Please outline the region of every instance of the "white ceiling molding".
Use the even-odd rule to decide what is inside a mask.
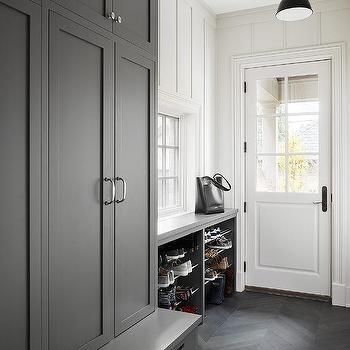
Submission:
[[[220,14],[230,12],[243,10],[273,5],[278,5],[279,0],[203,0],[216,14]]]

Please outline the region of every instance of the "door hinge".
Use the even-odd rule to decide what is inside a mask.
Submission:
[[[331,197],[331,203],[333,203],[333,194],[331,193],[330,199]]]
[[[247,264],[245,260],[244,262],[244,272],[248,271],[247,270]]]
[[[244,93],[247,93],[247,83],[245,80],[244,85]]]
[[[247,142],[244,142],[244,153],[247,153]]]
[[[244,202],[244,213],[248,212],[247,211],[247,202]]]

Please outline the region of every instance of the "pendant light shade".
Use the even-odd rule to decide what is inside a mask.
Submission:
[[[279,6],[277,11],[276,16],[279,20],[286,21],[295,21],[305,19],[312,15],[313,11],[309,0],[282,0]]]

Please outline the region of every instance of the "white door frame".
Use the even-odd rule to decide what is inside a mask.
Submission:
[[[237,261],[236,290],[242,292],[245,288],[244,262],[246,258],[246,218],[243,209],[246,196],[244,143],[245,139],[245,114],[244,78],[246,69],[277,65],[307,62],[327,59],[331,61],[332,87],[332,115],[331,119],[332,127],[332,195],[333,199],[332,206],[332,263],[331,276],[332,284],[331,288],[332,304],[342,306],[350,306],[350,300],[346,300],[346,263],[347,259],[346,252],[346,194],[347,185],[345,180],[347,172],[345,154],[344,150],[346,137],[346,100],[345,90],[346,82],[345,57],[346,48],[345,43],[332,44],[248,55],[232,57],[232,100],[231,110],[233,118],[234,136],[233,149],[234,199],[234,208],[240,208],[237,218]]]

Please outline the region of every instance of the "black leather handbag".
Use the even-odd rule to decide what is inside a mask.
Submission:
[[[201,177],[197,177],[196,182],[196,199],[195,212],[207,214],[220,213],[224,212],[224,196],[223,192],[230,191],[231,189],[231,185],[223,175],[216,173],[212,178],[208,176]],[[224,179],[228,187],[222,185],[222,179]]]

